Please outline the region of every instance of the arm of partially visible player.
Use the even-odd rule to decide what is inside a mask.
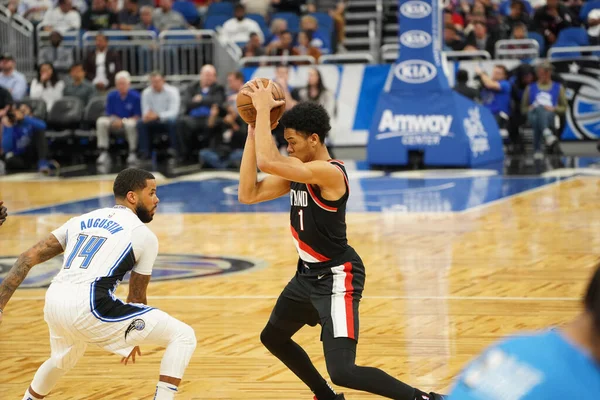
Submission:
[[[238,200],[244,204],[253,204],[262,202],[277,198],[289,192],[290,188],[290,182],[282,178],[275,176],[269,176],[258,182],[257,175],[257,166],[255,144],[255,128],[248,126],[248,136],[245,145],[240,170],[240,179],[238,191]]]
[[[132,245],[136,259],[136,264],[132,270],[129,282],[129,293],[127,299],[127,303],[147,304],[147,288],[150,281],[153,266],[158,254],[158,240],[154,234],[145,226],[141,226],[133,232]]]
[[[4,205],[3,207],[3,201],[0,201],[0,225],[1,227],[6,220],[8,213],[7,214],[7,209]]]
[[[44,262],[62,253],[64,248],[61,243],[54,234],[50,234],[47,238],[41,241],[20,255],[8,274],[4,279],[0,285],[0,310],[3,310],[9,300],[15,291],[26,277],[32,267],[36,265]],[[2,315],[0,311],[0,322]]]

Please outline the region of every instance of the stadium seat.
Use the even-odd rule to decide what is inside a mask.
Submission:
[[[556,44],[561,44],[568,43],[575,46],[589,46],[589,38],[585,28],[572,27],[570,28],[566,28],[560,31],[557,39]]]
[[[589,1],[584,3],[581,8],[580,13],[579,15],[582,22],[585,23],[587,22],[587,18],[590,11],[594,9],[599,9],[600,7],[600,0],[596,0],[594,1]]]
[[[327,36],[330,36],[334,29],[334,24],[333,20],[329,14],[322,12],[315,12],[317,13],[308,14],[312,16],[317,20],[319,28],[319,31],[326,32],[327,32]]]
[[[266,40],[270,35],[270,31],[269,27],[266,22],[265,18],[262,15],[258,14],[247,14],[246,17],[257,22],[261,29]]]
[[[534,40],[538,43],[540,55],[544,55],[545,53],[545,41],[542,35],[536,32],[528,32],[528,38]]]
[[[46,121],[47,114],[47,110],[45,101],[40,99],[33,99],[29,97],[24,97],[20,102],[21,104],[25,104],[29,106],[31,110],[32,116]]]
[[[230,17],[229,16],[221,15],[212,15],[207,17],[204,23],[204,29],[210,30],[214,30],[218,27],[223,25],[226,21],[230,19]],[[220,3],[213,3],[216,4],[222,4]]]
[[[571,52],[556,53],[551,56],[554,58],[576,58],[581,57],[581,52],[575,51]],[[559,43],[558,41],[551,47],[553,48],[574,47],[579,47],[580,45],[574,42],[567,41],[563,41]]]
[[[78,97],[66,96],[55,102],[49,113],[47,118],[48,130],[45,135],[49,138],[56,138],[72,136],[73,130],[77,128],[81,122],[84,109],[83,102]]]
[[[82,129],[75,129],[75,136],[82,137],[88,137],[95,136],[95,130],[96,122],[99,118],[105,114],[106,100],[106,96],[95,96],[90,99],[85,109],[83,114],[82,125]]]
[[[223,15],[229,17],[233,17],[234,7],[232,3],[228,2],[220,2],[216,3],[211,3],[207,11],[207,17],[212,16],[219,15]]]
[[[200,15],[196,7],[193,2],[187,1],[174,1],[173,4],[173,10],[178,12],[183,15],[187,22],[191,25],[195,26],[199,23],[200,19]]]
[[[293,33],[297,33],[299,30],[300,26],[300,22],[299,18],[295,13],[285,12],[280,12],[278,13],[274,13],[272,16],[271,20],[278,19],[283,19],[287,21],[288,29],[289,31]]]

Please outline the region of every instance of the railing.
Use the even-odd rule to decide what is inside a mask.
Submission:
[[[29,76],[34,74],[36,65],[34,55],[34,28],[32,23],[17,14],[12,14],[5,6],[0,6],[0,25],[1,47],[3,51],[11,53],[15,59],[19,71]]]
[[[163,32],[159,36],[159,63],[161,71],[166,75],[196,76],[204,64],[213,64],[215,59],[214,54],[214,48],[215,32],[211,30],[172,30]]]
[[[540,51],[538,41],[531,39],[511,39],[507,40],[500,40],[495,43],[495,54],[497,59],[512,59],[535,58],[539,57]]]
[[[324,55],[320,57],[319,62],[321,64],[330,64],[334,63],[339,64],[365,63],[370,64],[375,64],[375,59],[372,54],[366,53],[339,53],[341,54],[328,55]]]
[[[304,56],[270,56],[248,57],[244,57],[239,60],[239,66],[241,67],[262,65],[277,64],[308,64],[313,65],[317,63],[314,57],[310,56],[302,55]]]
[[[479,51],[447,51],[443,52],[444,56],[448,59],[459,60],[482,59],[482,58],[488,60],[492,58],[489,52],[485,51],[477,50]],[[399,54],[400,48],[400,44],[396,43],[392,44],[387,44],[382,46],[380,51],[381,57],[382,62],[387,63],[391,63],[397,60]]]
[[[572,46],[568,47],[554,47],[550,48],[547,55],[549,59],[558,58],[577,57],[581,57],[585,53],[595,53],[592,55],[598,56],[600,51],[600,46]],[[563,57],[556,57],[562,53]]]
[[[381,30],[377,30],[377,24],[372,19],[369,23],[369,28],[368,32],[369,40],[369,50],[373,58],[379,58],[378,52],[380,48],[381,44],[379,40],[381,36]]]

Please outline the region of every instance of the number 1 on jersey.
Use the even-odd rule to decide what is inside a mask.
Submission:
[[[69,269],[75,258],[76,257],[83,257],[84,259],[80,267],[80,268],[87,269],[96,253],[98,252],[107,239],[103,237],[95,236],[90,237],[84,234],[79,234],[76,243],[65,264],[65,269]]]
[[[303,219],[303,211],[301,208],[298,212],[299,216],[300,226],[300,230],[302,231],[304,230]]]

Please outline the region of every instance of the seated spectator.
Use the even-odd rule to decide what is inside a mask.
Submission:
[[[17,14],[19,5],[19,0],[6,0],[8,1],[4,3],[4,5],[8,10],[11,14]]]
[[[491,78],[478,67],[474,70],[482,86],[480,93],[482,104],[487,107],[495,118],[500,128],[504,129],[507,125],[511,112],[511,85],[508,79],[508,72],[505,66],[499,64],[494,66]]]
[[[119,13],[118,16],[119,30],[133,30],[136,25],[140,23],[140,12],[138,4],[138,0],[125,0],[124,7]],[[152,12],[150,12],[150,17],[151,19]]]
[[[0,85],[9,91],[14,101],[21,101],[27,91],[27,82],[24,75],[16,70],[16,64],[13,56],[5,52],[0,58]]]
[[[172,10],[172,0],[160,0],[160,8],[155,9],[153,15],[153,22],[155,27],[161,32],[172,29],[183,29],[188,28],[188,24],[182,14],[176,11]]]
[[[302,31],[297,35],[298,46],[294,47],[294,51],[299,55],[303,55],[312,56],[317,62],[321,56],[321,51],[312,45],[312,34],[309,30],[308,32]]]
[[[298,14],[302,13],[302,7],[306,4],[306,0],[271,0],[272,8],[277,12],[288,12]]]
[[[225,91],[223,87],[217,83],[217,74],[214,66],[207,64],[202,67],[200,74],[199,81],[188,86],[185,92],[183,105],[185,110],[185,115],[180,118],[177,123],[177,130],[180,143],[185,150],[182,155],[185,159],[193,155],[194,157],[198,148],[205,147],[208,143],[209,134],[207,130],[207,123],[212,104],[221,105],[225,100]]]
[[[140,23],[135,26],[133,30],[146,30],[154,32],[157,36],[160,32],[155,26],[153,22],[153,13],[154,9],[149,6],[144,6],[140,8]]]
[[[246,18],[246,14],[245,7],[241,4],[236,4],[234,11],[234,17],[225,22],[222,27],[222,33],[227,39],[237,43],[245,42],[251,33],[256,33],[259,37],[261,43],[264,43],[264,36],[262,30],[256,21]]]
[[[118,15],[121,10],[123,6],[123,0],[107,0],[107,9],[115,15],[117,16],[117,23],[118,21]]]
[[[469,86],[468,85],[469,76],[467,71],[461,68],[456,75],[456,83],[453,90],[470,99],[474,101],[479,101],[479,91]]]
[[[580,17],[580,13],[584,0],[564,0],[563,5],[567,7],[572,19],[572,26],[580,26],[585,24],[585,21],[581,21]]]
[[[239,168],[241,161],[244,146],[247,134],[247,124],[242,120],[237,111],[236,100],[237,94],[244,84],[244,75],[240,72],[237,72],[228,74],[228,86],[227,101],[224,105],[224,111],[216,104],[211,107],[211,113],[208,119],[207,125],[210,131],[211,140],[208,148],[200,150],[199,157],[199,163],[213,168],[223,169],[224,168]]]
[[[459,34],[454,24],[450,23],[445,25],[444,34],[444,50],[449,51],[460,51],[465,48],[465,44],[462,38]]]
[[[498,38],[495,32],[488,32],[488,28],[484,22],[476,21],[473,25],[474,27],[472,32],[467,36],[466,41],[465,51],[474,51],[476,50],[487,51],[493,59],[495,55],[495,44]]]
[[[531,26],[532,30],[538,32],[545,38],[546,48],[548,48],[555,43],[560,31],[568,27],[572,26],[572,17],[567,8],[559,3],[559,0],[547,0],[546,5],[539,8],[535,12]]]
[[[30,108],[24,104],[19,107],[12,106],[6,115],[1,119],[2,127],[2,136],[0,152],[3,156],[6,168],[9,171],[28,170],[37,164],[38,170],[43,173],[48,173],[50,170],[50,166],[47,160],[47,142],[45,136],[46,123],[42,120],[31,116]]]
[[[256,57],[265,55],[265,49],[261,46],[260,37],[254,32],[250,34],[249,40],[245,46],[242,51],[243,57]]]
[[[510,142],[509,141],[508,151],[514,154],[521,154],[525,151],[520,133],[520,129],[526,122],[526,114],[521,113],[521,104],[523,95],[527,87],[536,80],[535,73],[535,69],[530,65],[526,63],[522,63],[513,71],[511,79],[512,84],[511,93],[511,107],[512,113],[509,122],[508,130]]]
[[[456,29],[460,31],[464,28],[465,24],[464,18],[458,13],[453,11],[452,3],[449,3],[444,11],[444,26],[453,25]]]
[[[150,76],[151,85],[143,90],[141,101],[142,117],[137,124],[139,144],[139,151],[142,160],[147,160],[151,157],[152,150],[153,136],[168,131],[170,143],[169,153],[172,159],[176,160],[180,153],[180,147],[178,141],[176,127],[176,119],[179,114],[181,100],[179,90],[165,82],[164,76],[159,72],[152,72]]]
[[[526,25],[521,23],[520,23],[513,25],[513,30],[512,30],[510,38],[512,39],[519,40],[524,40],[528,38],[528,34]]]
[[[587,19],[587,23],[588,27],[587,31],[590,43],[590,45],[595,46],[600,45],[600,9],[594,9],[589,12]]]
[[[50,34],[50,42],[51,46],[45,46],[40,48],[38,53],[38,65],[45,63],[49,63],[53,65],[57,71],[64,72],[68,71],[73,64],[74,60],[72,48],[68,48],[61,46],[63,39],[62,35],[57,31],[55,31]]]
[[[78,11],[73,8],[71,0],[58,0],[58,6],[53,9],[46,12],[42,22],[44,31],[58,31],[64,36],[66,32],[73,30],[79,30],[81,26],[81,17]]]
[[[92,7],[82,16],[82,29],[90,31],[94,31],[110,29],[115,29],[118,25],[117,15],[108,9],[106,0],[92,0]]]
[[[319,50],[323,53],[329,53],[330,49],[326,43],[328,42],[325,38],[322,33],[318,31],[318,22],[314,16],[307,15],[302,17],[300,23],[300,27],[301,31],[308,33],[312,36],[311,42],[311,46]]]
[[[287,31],[281,33],[280,41],[273,43],[267,47],[267,54],[271,56],[293,56],[298,55],[297,51],[293,47],[293,37],[291,32]]]
[[[37,78],[32,81],[30,89],[30,97],[34,99],[42,99],[46,104],[47,111],[50,111],[55,102],[63,97],[63,93],[65,85],[63,81],[59,79],[58,75],[51,63],[43,63],[38,68]]]
[[[245,6],[247,13],[252,14],[258,14],[267,17],[271,2],[270,0],[241,0],[241,4]]]
[[[21,0],[19,3],[18,9],[17,11],[21,16],[30,21],[34,24],[38,24],[43,20],[45,13],[49,10],[53,8],[52,0]]]
[[[96,91],[92,83],[85,78],[85,72],[82,63],[76,63],[70,67],[70,75],[71,79],[66,82],[63,94],[65,96],[77,97],[81,99],[84,106],[88,104],[89,100],[96,95]]]
[[[119,55],[115,50],[108,48],[108,39],[101,31],[95,36],[96,49],[88,54],[84,64],[84,69],[86,72],[86,77],[96,88],[99,92],[103,92],[109,88],[114,86],[114,79],[116,72],[122,69]]]
[[[541,150],[542,138],[544,139],[548,153],[553,151],[558,143],[557,137],[554,135],[556,115],[564,115],[568,105],[565,93],[565,88],[559,83],[552,80],[552,65],[548,62],[544,62],[537,66],[537,81],[531,84],[526,88],[522,98],[521,107],[521,111],[527,118],[532,127],[534,135],[534,159],[538,160],[544,158]]]
[[[141,117],[141,98],[139,92],[130,88],[130,74],[125,71],[121,71],[116,74],[116,90],[111,91],[108,95],[106,101],[106,115],[99,118],[96,123],[97,141],[100,154],[97,160],[97,164],[106,164],[110,162],[109,147],[109,132],[119,130],[124,130],[129,147],[129,155],[127,159],[127,165],[135,165],[138,161],[136,154],[138,139],[137,124]]]
[[[335,113],[335,98],[333,93],[325,87],[321,74],[318,69],[312,67],[309,71],[307,86],[298,90],[298,96],[300,101],[308,101],[317,103],[324,107],[332,119]]]
[[[504,18],[503,25],[504,37],[510,37],[516,25],[523,25],[528,26],[530,22],[530,18],[526,10],[524,3],[520,0],[512,0],[510,8],[510,14]]]
[[[282,33],[287,31],[287,20],[279,18],[276,18],[271,22],[270,29],[271,34],[265,43],[268,46],[275,43],[280,41],[280,37]]]

